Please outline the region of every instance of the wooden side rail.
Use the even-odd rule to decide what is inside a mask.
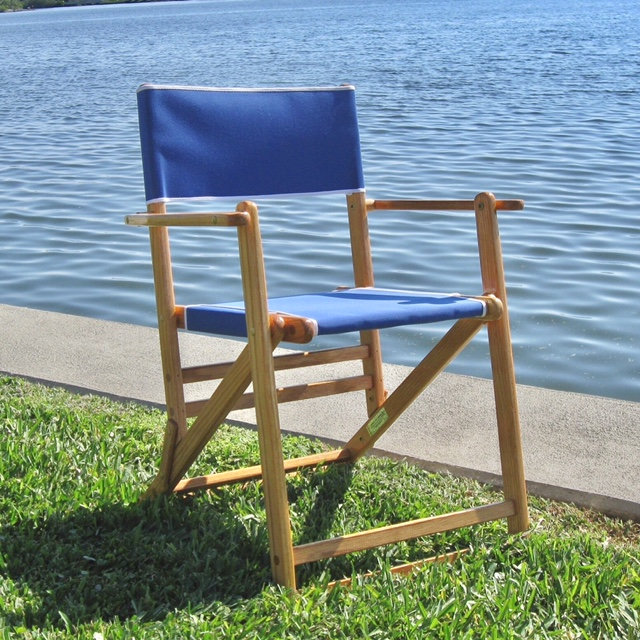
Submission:
[[[467,548],[438,555],[389,568],[389,573],[395,575],[406,576],[422,567],[434,564],[448,563],[452,564],[461,557],[469,553],[470,549]],[[352,585],[353,579],[349,577],[329,582],[327,586],[330,590],[338,586],[348,587]],[[365,573],[359,575],[364,579],[371,578],[379,575],[379,571],[375,571]]]
[[[187,478],[179,482],[174,489],[175,493],[190,492],[203,489],[209,489],[239,482],[245,482],[260,479],[262,475],[262,468],[260,464],[254,466],[202,476]],[[303,457],[285,460],[284,469],[286,473],[292,473],[300,469],[342,462],[349,462],[348,453],[342,449],[338,449],[317,454],[312,454]]]
[[[368,374],[340,379],[322,381],[280,388],[276,390],[278,403],[284,403],[345,393],[370,389],[372,385],[372,378]],[[249,409],[255,406],[255,398],[253,393],[246,393],[241,396],[234,406],[233,410]],[[197,416],[206,404],[207,400],[186,402],[186,414],[188,418]]]
[[[321,541],[294,546],[294,563],[298,565],[377,547],[383,545],[400,542],[424,536],[509,517],[516,513],[513,501],[506,501],[468,509],[461,511],[435,516],[378,528]]]
[[[365,345],[356,345],[358,346],[329,349],[312,352],[306,352],[278,355],[274,357],[274,367],[276,371],[287,370],[297,368],[317,366],[342,362],[361,360],[369,356],[369,348]],[[184,384],[222,379],[234,362],[226,362],[209,365],[186,367],[182,370]]]
[[[474,200],[383,200],[367,199],[366,204],[368,211],[377,210],[436,211],[474,211]],[[524,209],[524,200],[510,199],[512,200],[496,200],[496,209],[501,210],[520,210]]]
[[[212,226],[235,227],[247,225],[248,216],[242,212],[224,212],[218,213],[192,212],[190,213],[138,213],[126,216],[125,219],[126,224],[134,226],[162,227],[177,226]]]

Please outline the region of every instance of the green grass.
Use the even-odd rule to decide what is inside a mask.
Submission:
[[[640,638],[640,526],[556,503],[532,499],[532,530],[527,536],[507,536],[504,523],[494,523],[302,567],[300,594],[292,595],[271,584],[259,482],[181,498],[172,496],[141,504],[136,500],[153,476],[161,443],[164,418],[160,412],[43,387],[12,378],[0,378],[0,638],[241,638],[254,639],[341,638]],[[490,488],[471,481],[434,474],[389,459],[368,458],[356,464],[293,475],[288,482],[296,543],[497,500]],[[201,457],[201,472],[257,462],[257,439],[252,431],[225,427]],[[472,551],[452,564],[433,565],[404,578],[391,577],[388,566],[470,545]],[[288,456],[320,451],[324,445],[304,438],[285,438]],[[375,578],[356,578],[352,588],[324,589],[328,580],[380,569]]]

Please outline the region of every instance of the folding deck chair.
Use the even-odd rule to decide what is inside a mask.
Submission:
[[[188,491],[263,478],[273,580],[295,590],[297,565],[506,517],[510,533],[528,528],[528,512],[504,276],[496,211],[522,209],[521,200],[498,200],[489,192],[467,201],[373,200],[365,198],[353,86],[311,89],[221,89],[143,85],[137,91],[147,212],[126,216],[127,224],[149,226],[168,420],[159,472],[145,495]],[[285,474],[298,469],[337,462],[353,462],[369,450],[403,412],[485,325],[488,330],[504,491],[504,501],[297,546],[292,544]],[[475,211],[482,283],[479,296],[375,288],[368,228],[368,214],[387,210],[452,210]],[[346,194],[347,216],[352,249],[353,288],[268,299],[257,205],[253,198],[337,192]],[[236,227],[238,240],[244,300],[235,302],[209,301],[204,305],[177,306],[174,293],[168,227],[201,226]],[[290,460],[283,460],[278,402],[364,390],[363,417],[354,434],[341,449]],[[194,478],[183,477],[231,409],[255,405],[261,462],[259,466]],[[388,397],[383,382],[379,329],[401,325],[454,321],[440,341]],[[182,368],[177,334],[179,329],[247,339],[247,345],[234,363]],[[274,371],[361,359],[363,375],[281,389],[276,387]],[[308,343],[319,335],[355,333],[355,346],[273,355],[279,343]],[[169,213],[168,201],[221,197],[242,200],[232,212]],[[184,385],[205,380],[220,380],[209,400],[185,404]]]

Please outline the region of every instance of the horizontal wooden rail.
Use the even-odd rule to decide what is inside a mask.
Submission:
[[[296,565],[339,556],[380,546],[482,523],[509,517],[515,514],[515,507],[512,500],[478,507],[465,510],[397,524],[316,542],[294,546],[294,561]]]
[[[396,566],[389,569],[390,574],[405,576],[422,567],[433,564],[453,563],[461,557],[469,553],[470,549],[467,548],[426,558],[412,562]],[[344,578],[339,580],[333,581],[328,583],[327,587],[331,589],[337,586],[350,587],[353,581],[353,578]],[[362,579],[372,578],[380,575],[380,571],[374,571],[360,575]]]
[[[367,199],[366,203],[368,211],[377,210],[433,211],[474,211],[474,200],[379,200]],[[520,210],[524,209],[524,200],[511,199],[513,200],[496,200],[496,208],[499,210]]]
[[[185,479],[178,483],[173,490],[178,493],[213,488],[230,484],[255,480],[262,477],[262,465],[257,465],[249,467],[213,474]],[[286,473],[291,473],[303,468],[339,462],[346,462],[350,460],[348,452],[342,449],[338,449],[321,453],[285,460],[284,467]]]
[[[232,227],[243,226],[247,224],[248,216],[242,212],[227,212],[215,213],[194,212],[190,213],[163,213],[159,214],[141,213],[126,216],[125,219],[126,224],[136,226],[215,226]]]
[[[369,356],[369,348],[365,344],[356,346],[280,355],[274,357],[274,369],[277,371],[330,364],[349,361],[362,360]],[[216,364],[187,367],[182,369],[183,380],[184,384],[222,379],[234,362],[226,362]]]
[[[372,385],[372,376],[362,375],[339,379],[316,382],[286,387],[277,389],[277,395],[278,403],[283,403],[332,395],[370,389]],[[254,393],[243,394],[232,410],[240,410],[255,407]],[[187,417],[193,417],[197,416],[208,400],[186,402],[186,409]]]
[[[327,364],[333,364],[341,362],[361,360],[369,357],[369,347],[366,345],[358,345],[356,346],[328,349],[309,352],[304,352],[275,356],[274,361],[274,366],[276,371],[305,367],[316,366]]]

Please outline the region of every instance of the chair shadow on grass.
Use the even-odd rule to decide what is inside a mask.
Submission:
[[[305,513],[301,523],[294,522],[295,530],[298,534],[294,536],[296,544],[302,544],[313,542],[333,536],[334,525],[340,514],[346,494],[350,487],[354,476],[354,465],[345,463],[306,471],[308,479],[308,486],[307,491],[313,498],[310,508]],[[302,584],[330,567],[333,577],[343,577],[346,572],[350,572],[350,566],[344,557],[300,566],[298,570],[299,583]],[[296,497],[289,495],[290,501]]]
[[[228,604],[256,595],[271,582],[266,525],[260,508],[246,510],[246,515],[238,515],[237,503],[244,501],[261,504],[261,487],[255,482],[235,492],[225,488],[211,493],[185,497],[171,496],[131,505],[111,504],[95,509],[79,509],[68,515],[51,515],[40,520],[26,519],[14,525],[0,528],[0,544],[5,565],[1,570],[15,583],[15,589],[25,596],[23,612],[8,611],[0,603],[0,617],[13,626],[40,627],[62,625],[61,610],[73,625],[99,620],[126,619],[134,615],[146,620],[163,620],[169,612],[188,606],[196,609],[217,603]],[[290,484],[289,493],[311,492],[313,502],[310,508],[301,505],[297,538],[301,543],[318,539],[330,532],[336,512],[351,482],[352,470],[350,464],[310,473],[299,489]],[[323,572],[323,566],[308,565],[304,570],[305,582]]]

